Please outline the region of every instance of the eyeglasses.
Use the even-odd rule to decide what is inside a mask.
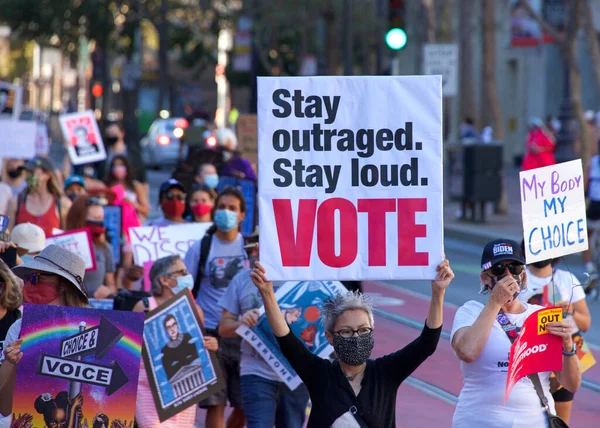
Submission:
[[[178,274],[181,276],[185,276],[189,274],[189,271],[186,269],[182,269],[180,270],[175,271],[171,272],[169,272],[165,275],[170,276]]]
[[[514,275],[521,274],[524,270],[524,265],[515,263],[509,264],[497,264],[492,266],[489,270],[494,276],[500,276],[504,274],[506,268],[508,268],[510,273]]]
[[[349,329],[350,328],[340,330],[333,333],[345,338],[349,338],[355,335],[356,334],[361,337],[367,336],[373,332],[373,328],[367,327],[362,327],[357,330]]]
[[[178,194],[166,193],[165,196],[166,199],[170,201],[171,200],[176,199],[180,201],[185,201],[186,199],[186,195],[184,194]]]
[[[173,322],[173,323],[168,324],[165,326],[167,330],[171,330],[177,327],[178,326],[177,322]]]
[[[24,282],[28,282],[33,285],[37,285],[41,282],[58,284],[59,280],[58,276],[54,275],[50,275],[44,274],[37,272],[32,272],[24,277]]]

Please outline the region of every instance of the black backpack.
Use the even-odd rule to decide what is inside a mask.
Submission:
[[[204,237],[202,238],[200,246],[200,257],[199,257],[197,274],[194,282],[194,286],[192,292],[195,299],[199,291],[202,278],[205,276],[205,268],[212,242],[212,238],[217,228],[213,227],[209,228]]]
[[[142,300],[147,311],[149,308],[149,302],[148,298],[152,295],[150,293],[143,291],[128,290],[124,289],[119,289],[117,294],[114,296],[113,310],[119,310],[132,311],[136,304],[141,300]]]

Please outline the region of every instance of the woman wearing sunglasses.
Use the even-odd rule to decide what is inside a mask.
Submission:
[[[88,307],[88,299],[83,280],[85,273],[85,263],[79,256],[57,245],[50,245],[45,248],[30,262],[17,266],[13,270],[16,275],[24,280],[23,297],[26,303],[35,304],[79,307]],[[12,406],[14,385],[16,376],[16,367],[22,356],[21,347],[22,339],[18,339],[21,329],[21,319],[17,319],[9,329],[6,336],[4,353],[5,359],[0,367],[0,415],[8,416],[12,415]]]
[[[488,302],[484,304],[477,301],[469,301],[459,308],[455,316],[451,334],[452,347],[459,358],[464,381],[453,418],[453,428],[469,428],[484,425],[488,428],[530,427],[548,427],[547,414],[530,380],[525,377],[514,386],[504,405],[504,395],[507,378],[509,355],[512,340],[518,336],[521,327],[528,316],[543,307],[522,302],[518,298],[520,293],[527,289],[527,277],[523,253],[519,244],[510,240],[496,240],[488,243],[484,248],[481,261],[482,270],[480,276],[481,284],[480,293],[489,294]],[[575,391],[579,388],[581,376],[577,359],[574,352],[569,320],[546,324],[549,334],[561,337],[563,348],[563,369],[555,374],[561,384],[570,391]],[[551,372],[542,372],[539,376],[544,394],[547,398],[550,411],[555,414],[554,402],[549,391]]]
[[[273,284],[267,280],[265,268],[257,261],[250,277],[262,297],[267,318],[283,354],[308,388],[312,404],[308,428],[370,427],[386,428],[395,427],[395,412],[397,391],[401,383],[435,351],[441,334],[444,291],[455,276],[446,259],[437,268],[437,277],[432,283],[432,296],[426,321],[420,336],[412,342],[396,352],[374,360],[369,359],[374,343],[374,319],[371,305],[363,294],[354,292],[341,293],[324,303],[320,309],[327,340],[332,345],[339,360],[334,362],[320,358],[309,351],[302,340],[292,332],[278,305],[273,289]]]
[[[161,184],[159,192],[159,204],[161,207],[163,213],[163,217],[148,221],[145,226],[166,226],[187,223],[187,222],[183,217],[186,207],[186,195],[184,186],[177,180],[172,178]]]

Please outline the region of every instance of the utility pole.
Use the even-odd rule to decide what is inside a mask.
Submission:
[[[344,71],[344,75],[348,76],[352,75],[353,63],[353,40],[352,17],[352,4],[353,0],[344,0],[343,5],[344,5],[343,14],[344,21],[343,40]]]
[[[159,95],[157,108],[157,112],[159,112],[165,108],[165,100],[169,93],[170,81],[169,77],[168,48],[168,22],[167,17],[168,7],[167,0],[161,0],[160,11],[161,20],[159,26]],[[170,103],[168,103],[170,109]]]

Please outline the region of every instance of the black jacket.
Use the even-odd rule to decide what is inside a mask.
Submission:
[[[442,328],[432,329],[425,326],[419,337],[399,351],[374,360],[368,360],[362,383],[362,388],[356,397],[337,360],[333,362],[314,356],[292,332],[285,336],[276,338],[283,353],[309,390],[312,406],[307,428],[317,428],[330,427],[340,416],[349,411],[351,407],[356,406],[361,426],[372,428],[384,428],[395,427],[395,410],[397,390],[401,383],[436,350]]]
[[[183,340],[180,345],[174,348],[170,348],[167,344],[162,350],[163,356],[162,360],[163,366],[169,380],[183,367],[190,364],[193,361],[198,358],[197,350],[194,344],[190,343],[191,337],[189,333],[183,333]]]

